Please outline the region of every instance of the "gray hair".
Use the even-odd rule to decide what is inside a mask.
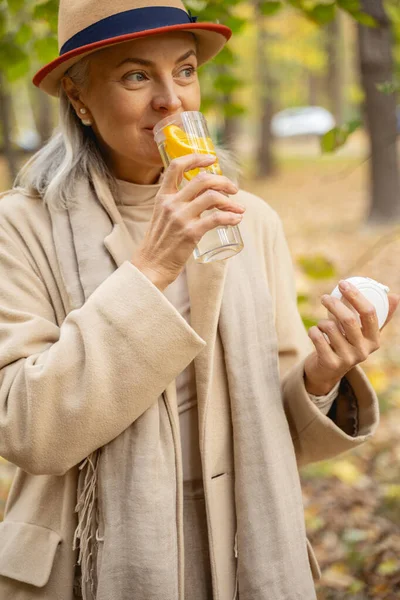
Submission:
[[[16,180],[16,185],[29,193],[38,194],[43,198],[44,202],[54,208],[62,208],[75,200],[75,186],[77,181],[82,178],[90,179],[90,173],[94,171],[107,180],[111,186],[115,181],[105,161],[91,128],[82,124],[61,85],[60,88],[59,125],[50,139],[27,163],[20,172]],[[78,87],[82,87],[88,82],[89,58],[84,58],[70,68],[66,73]]]
[[[61,85],[60,92],[59,125],[50,139],[26,164],[21,170],[16,179],[15,186],[25,192],[41,196],[46,204],[53,209],[62,209],[75,201],[76,197],[75,190],[76,182],[82,179],[90,180],[93,172],[97,173],[101,178],[107,182],[112,192],[116,193],[116,180],[106,163],[92,129],[82,124]],[[70,68],[66,73],[78,87],[84,87],[88,80],[89,72],[90,56],[82,59]],[[238,166],[231,152],[218,147],[217,152],[223,172],[236,183],[238,178]]]

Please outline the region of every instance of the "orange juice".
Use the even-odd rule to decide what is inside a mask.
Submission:
[[[168,125],[161,130],[165,137],[165,141],[159,147],[165,166],[167,166],[173,159],[193,153],[216,155],[215,147],[210,137],[205,137],[189,136],[186,132],[176,125]],[[201,170],[197,168],[183,174],[186,180],[192,180]],[[206,169],[215,174],[223,174],[217,160],[216,163]]]

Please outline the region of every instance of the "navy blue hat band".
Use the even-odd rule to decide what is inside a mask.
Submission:
[[[63,45],[60,51],[60,56],[66,53],[96,42],[129,34],[158,28],[195,23],[198,18],[192,16],[181,9],[170,7],[153,7],[155,6],[135,9],[122,12],[103,19],[84,29],[73,36]]]

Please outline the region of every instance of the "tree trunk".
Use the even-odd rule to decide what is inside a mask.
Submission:
[[[2,131],[4,155],[8,164],[11,181],[14,181],[18,171],[18,168],[16,156],[12,143],[12,100],[7,90],[5,79],[0,72],[0,118]]]
[[[48,141],[52,134],[53,126],[52,107],[50,98],[41,90],[35,88],[35,102],[37,107],[37,111],[35,115],[36,127],[41,139],[41,143],[44,144]]]
[[[326,32],[326,49],[328,60],[326,87],[330,109],[335,118],[337,124],[342,124],[344,115],[343,96],[344,85],[343,76],[343,67],[341,46],[342,42],[342,29],[340,15],[338,15],[331,23],[327,25]]]
[[[235,149],[235,141],[237,134],[237,128],[238,122],[237,118],[231,117],[225,115],[224,118],[222,133],[222,142],[225,147],[233,152]],[[233,100],[231,93],[224,96],[224,105],[232,104]]]
[[[260,135],[257,154],[256,169],[256,173],[257,177],[263,177],[272,176],[276,171],[276,165],[273,153],[273,137],[271,129],[271,123],[275,108],[274,103],[274,98],[276,86],[276,82],[272,74],[269,62],[267,49],[268,45],[268,33],[265,26],[265,19],[262,14],[260,8],[260,0],[256,0],[256,13],[258,25],[257,40],[257,65],[258,81],[260,85],[260,106],[261,110],[260,129]]]
[[[359,25],[359,54],[362,84],[365,92],[365,111],[370,138],[371,152],[371,166],[370,170],[371,186],[371,203],[368,219],[369,223],[384,223],[395,219],[400,221],[400,189],[398,165],[397,140],[396,94],[387,95],[377,89],[377,84],[392,81],[393,77],[393,59],[391,51],[392,42],[391,25],[383,4],[383,0],[362,0],[363,10],[377,21],[378,27],[372,28]]]
[[[308,104],[311,106],[316,106],[318,103],[318,78],[316,74],[312,72],[308,71]]]

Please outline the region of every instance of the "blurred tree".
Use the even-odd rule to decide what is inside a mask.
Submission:
[[[226,47],[208,66],[200,70],[200,77],[202,81],[202,109],[206,112],[217,107],[222,124],[218,131],[218,140],[226,147],[233,149],[238,117],[245,113],[245,108],[234,100],[236,92],[241,86],[243,82],[235,73],[235,66],[237,59],[235,52],[230,47]],[[209,21],[222,23],[230,27],[235,35],[240,33],[248,22],[240,13],[240,0],[220,0],[216,1],[188,0],[184,4],[197,16],[199,21]]]
[[[339,12],[332,21],[326,25],[326,49],[328,60],[326,75],[326,87],[328,94],[329,107],[334,116],[337,124],[342,123],[344,114],[344,101],[343,94],[344,88],[342,54],[342,30],[341,15]]]
[[[34,116],[37,130],[39,134],[42,145],[50,138],[52,133],[54,124],[53,122],[52,105],[51,100],[48,95],[44,94],[35,87],[32,94],[33,98]]]
[[[28,76],[40,65],[51,60],[57,53],[56,29],[57,25],[58,0],[49,0],[39,3],[34,0],[0,0],[0,39],[1,111],[0,116],[4,150],[4,154],[8,163],[10,173],[12,180],[18,170],[16,151],[13,142],[12,94],[10,84],[24,77]],[[43,142],[49,137],[53,124],[49,107],[49,100],[41,93],[42,99],[38,102],[37,121],[38,131]]]
[[[2,150],[7,161],[11,178],[14,180],[18,171],[16,154],[12,142],[12,129],[11,125],[13,120],[12,113],[11,97],[6,87],[4,78],[0,72],[0,116],[2,140]]]
[[[275,110],[275,97],[277,84],[274,75],[270,62],[270,58],[268,54],[269,42],[269,36],[266,24],[266,18],[265,9],[270,3],[263,0],[255,0],[255,17],[257,25],[257,49],[256,53],[257,67],[257,81],[259,86],[260,122],[256,163],[256,175],[259,177],[265,177],[273,175],[276,170],[276,165],[273,153],[273,136],[271,128],[271,123]]]
[[[369,217],[369,221],[374,223],[386,222],[394,218],[400,220],[400,186],[398,165],[397,138],[396,93],[384,94],[378,87],[393,79],[392,34],[390,21],[384,7],[383,0],[362,0],[363,10],[374,19],[377,27],[367,27],[359,24],[359,56],[362,82],[366,99],[365,104],[366,118],[370,136],[371,152],[371,203]]]

